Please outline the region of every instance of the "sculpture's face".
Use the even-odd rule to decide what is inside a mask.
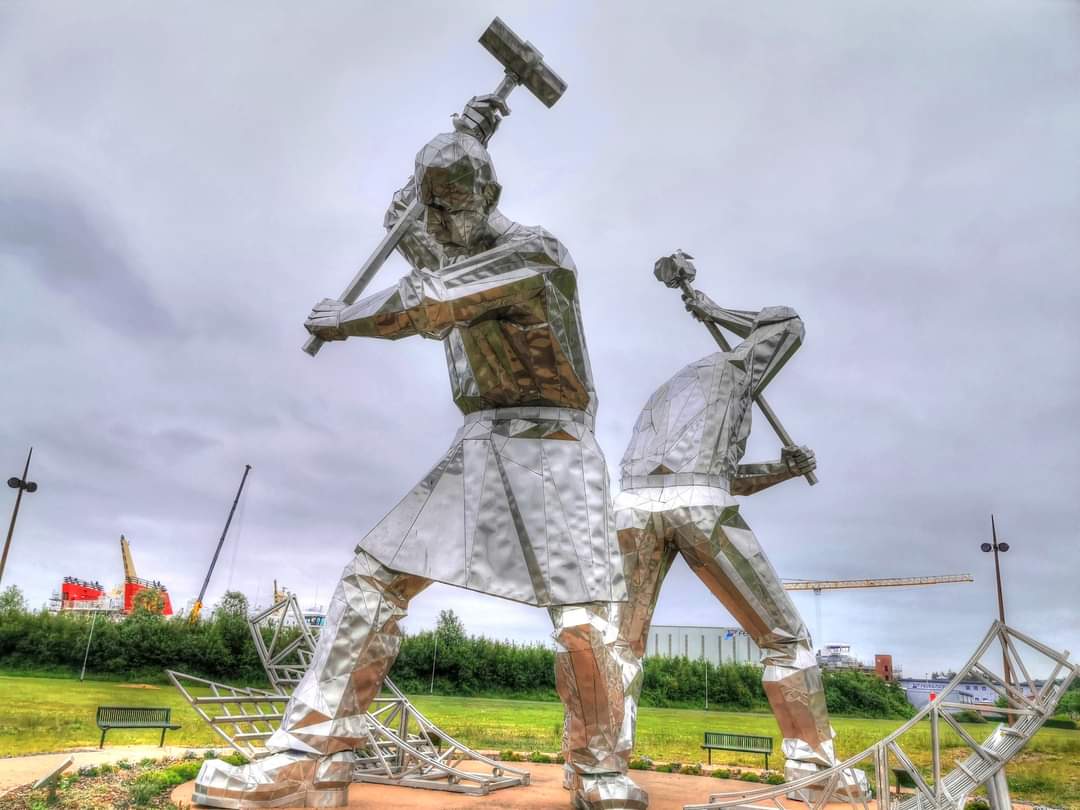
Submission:
[[[415,180],[418,199],[425,206],[428,232],[450,256],[470,255],[486,250],[492,238],[486,219],[498,201],[501,190],[489,155],[479,141],[468,135],[456,132],[439,135],[417,154]]]
[[[488,211],[484,206],[471,205],[464,207],[452,207],[453,202],[434,198],[426,207],[427,230],[449,255],[466,255],[484,250],[490,241],[490,232],[486,226]]]

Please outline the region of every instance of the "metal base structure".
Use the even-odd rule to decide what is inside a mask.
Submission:
[[[841,802],[869,810],[869,794],[858,795],[851,792],[852,772],[868,772],[877,786],[877,810],[961,810],[971,792],[985,785],[993,810],[1012,810],[1003,769],[1053,713],[1072,681],[1080,674],[1080,665],[1070,663],[1068,651],[1059,653],[1000,622],[995,622],[967,664],[938,696],[899,729],[858,754],[833,767],[777,787],[711,795],[707,804],[687,805],[683,810],[779,810],[783,796],[795,793],[808,802],[810,810],[819,810],[831,802]],[[927,776],[915,766],[901,746],[901,738],[925,720],[929,722],[932,762]],[[982,743],[975,740],[949,713],[962,710],[1009,716],[1011,724],[999,724]],[[962,681],[977,678],[1009,703],[1007,708],[951,700]],[[973,752],[943,774],[942,733],[957,738]],[[1021,646],[1054,665],[1042,684],[1033,679],[1018,651]],[[893,767],[906,772],[915,785],[913,794],[894,796],[891,776]],[[1004,655],[1014,676],[1011,683],[992,669],[991,659],[1000,664]],[[1003,655],[986,655],[996,640]]]
[[[385,679],[383,696],[377,697],[367,715],[367,744],[356,750],[351,782],[371,782],[484,796],[499,789],[529,784],[531,774],[495,761],[453,739],[419,712],[389,679]],[[252,618],[249,623],[257,650],[274,691],[227,685],[169,670],[168,677],[196,712],[235,750],[254,762],[272,754],[264,745],[281,723],[286,703],[310,662],[316,639],[313,629],[307,624],[293,595]],[[285,797],[294,806],[335,806],[333,791],[310,790]],[[196,795],[194,801],[216,807],[254,807],[236,799]],[[482,770],[467,770],[461,766],[471,762],[484,766]],[[260,803],[262,807],[286,806],[290,804]]]

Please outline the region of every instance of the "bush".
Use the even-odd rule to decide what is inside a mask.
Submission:
[[[730,778],[731,774],[730,770],[726,769],[715,769],[711,775],[716,778],[721,778],[726,779]]]
[[[1074,720],[1068,717],[1062,716],[1056,716],[1046,720],[1043,727],[1071,730],[1076,730],[1079,724]]]
[[[658,772],[667,773],[679,773],[681,769],[681,763],[673,762],[659,765],[654,769]]]
[[[529,762],[541,764],[550,764],[553,762],[553,758],[546,754],[536,751],[534,751],[529,754],[528,759]]]
[[[757,773],[751,772],[747,772],[740,775],[739,779],[744,782],[759,783],[763,780],[761,778]]]
[[[694,764],[686,765],[681,768],[679,772],[685,775],[689,775],[700,776],[702,773],[702,768],[700,763],[696,763]]]
[[[629,764],[629,768],[635,770],[651,770],[653,766],[653,762],[649,757],[642,755],[630,759]]]
[[[985,724],[987,721],[984,715],[978,711],[970,710],[961,710],[952,715],[953,719],[963,723]]]
[[[907,700],[904,690],[896,683],[884,681],[874,675],[856,671],[839,670],[823,672],[827,706],[830,712],[849,716],[864,717],[909,719],[917,712]]]
[[[989,803],[983,799],[977,798],[969,801],[965,806],[966,810],[991,810]]]
[[[500,752],[498,757],[500,761],[513,762],[521,762],[525,760],[525,758],[513,751],[508,749]]]

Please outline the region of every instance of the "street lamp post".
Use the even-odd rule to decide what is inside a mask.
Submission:
[[[1003,626],[1006,622],[999,557],[999,553],[1006,553],[1010,547],[1008,543],[998,541],[996,531],[996,525],[993,514],[991,515],[992,527],[992,543],[981,543],[981,550],[986,553],[993,552],[995,565],[997,597],[999,610],[999,619]],[[1003,643],[1003,672],[1006,685],[1011,685],[1012,681],[1007,649]]]
[[[7,482],[9,487],[19,490],[18,491],[2,554],[0,558],[0,581],[1,583],[11,543],[23,492],[34,493],[38,487],[37,483],[28,480],[28,472],[33,450],[31,446],[26,460],[23,473],[21,478],[15,477],[9,478]]]

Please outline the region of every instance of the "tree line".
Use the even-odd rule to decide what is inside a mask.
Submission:
[[[265,685],[265,678],[247,623],[248,603],[241,593],[228,593],[207,620],[191,624],[182,617],[164,618],[153,610],[153,603],[136,607],[132,614],[117,621],[96,620],[87,658],[87,673],[94,678],[163,682],[165,668],[241,685]],[[444,611],[435,630],[406,635],[390,676],[405,693],[556,700],[553,648],[540,644],[521,644],[468,635],[453,611]],[[646,706],[703,707],[707,697],[709,707],[720,710],[769,711],[758,667],[745,664],[713,664],[681,658],[654,657],[645,659],[641,703]],[[91,617],[30,611],[9,590],[0,595],[0,669],[67,674],[79,673],[90,636]],[[914,712],[898,686],[856,671],[824,674],[828,708],[838,714],[872,717],[907,718]]]

